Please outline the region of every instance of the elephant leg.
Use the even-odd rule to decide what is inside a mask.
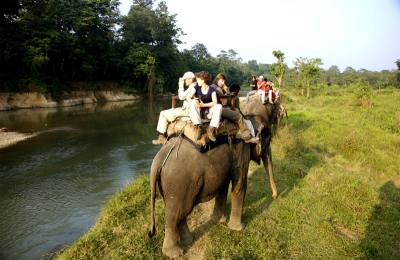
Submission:
[[[232,184],[231,198],[232,204],[230,219],[228,225],[230,229],[239,231],[243,229],[244,225],[241,220],[242,216],[245,196],[247,184],[247,174],[248,166],[243,169],[237,169],[237,171],[245,171],[242,173],[234,174],[234,178]]]
[[[181,241],[182,244],[186,244],[187,245],[192,243],[193,241],[193,236],[190,231],[188,227],[186,218],[185,218],[180,222],[179,226],[179,230]]]
[[[226,216],[226,206],[227,194],[229,186],[229,183],[228,183],[222,187],[221,188],[218,193],[215,199],[215,203],[214,207],[213,214],[212,218],[217,220],[221,223],[227,222],[226,221],[227,217]]]
[[[179,238],[178,225],[179,221],[178,210],[174,209],[166,203],[165,212],[165,233],[163,245],[162,250],[163,254],[171,258],[176,258],[182,255],[183,253],[183,249],[179,247],[178,242]]]
[[[265,152],[262,157],[263,162],[265,170],[268,172],[269,176],[269,180],[272,192],[272,196],[275,200],[277,196],[277,191],[273,175],[272,155],[270,146],[269,145],[267,149]]]

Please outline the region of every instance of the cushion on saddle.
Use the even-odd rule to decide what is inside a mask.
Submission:
[[[175,136],[181,134],[181,133],[194,142],[197,142],[198,131],[201,131],[201,137],[198,139],[206,138],[206,130],[210,124],[207,121],[199,126],[195,127],[190,120],[186,120],[182,118],[179,118],[173,122],[168,126],[167,133],[168,137],[173,135]],[[226,119],[223,119],[220,124],[220,125],[216,130],[215,137],[224,136],[236,136],[239,129],[238,125]]]
[[[186,120],[183,118],[179,118],[173,122],[169,124],[167,131],[168,138],[181,135],[193,143],[200,152],[205,152],[222,144],[227,143],[231,140],[236,140],[235,136],[237,135],[239,129],[238,125],[226,119],[222,120],[219,127],[216,129],[215,136],[217,140],[214,142],[210,141],[207,136],[206,131],[209,125],[208,121],[204,123],[199,126],[194,126],[190,120]],[[201,136],[198,138],[196,137]]]

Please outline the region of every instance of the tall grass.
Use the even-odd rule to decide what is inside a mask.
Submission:
[[[284,100],[290,115],[272,143],[274,170],[279,196],[276,200],[272,200],[266,174],[262,167],[252,163],[246,198],[243,218],[246,228],[240,232],[231,231],[223,224],[211,224],[203,228],[194,228],[195,243],[186,247],[187,252],[184,258],[195,256],[207,259],[222,258],[235,259],[286,258],[320,258],[324,259],[365,258],[400,259],[400,118],[400,91],[393,89],[372,92],[372,106],[360,106],[358,92],[354,89],[333,88],[323,90],[317,95],[309,99],[297,96],[293,92],[285,90]],[[163,202],[157,199],[157,235],[151,240],[146,237],[146,230],[149,224],[149,186],[147,176],[137,180],[115,196],[104,208],[96,224],[88,233],[62,252],[58,257],[63,259],[88,258],[160,258],[163,235]],[[194,211],[192,218],[200,217],[198,211]]]

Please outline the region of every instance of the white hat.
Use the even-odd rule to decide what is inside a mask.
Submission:
[[[263,80],[264,78],[264,76],[260,75],[258,78],[259,80]]]
[[[183,80],[190,78],[195,78],[195,76],[193,72],[189,71],[187,73],[186,71],[182,77]]]

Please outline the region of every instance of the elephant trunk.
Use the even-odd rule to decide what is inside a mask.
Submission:
[[[150,177],[151,195],[151,226],[149,232],[148,230],[148,235],[150,238],[153,237],[156,231],[155,224],[155,212],[154,214],[155,208],[156,189],[156,185],[161,172],[161,168],[153,166],[151,169]]]

